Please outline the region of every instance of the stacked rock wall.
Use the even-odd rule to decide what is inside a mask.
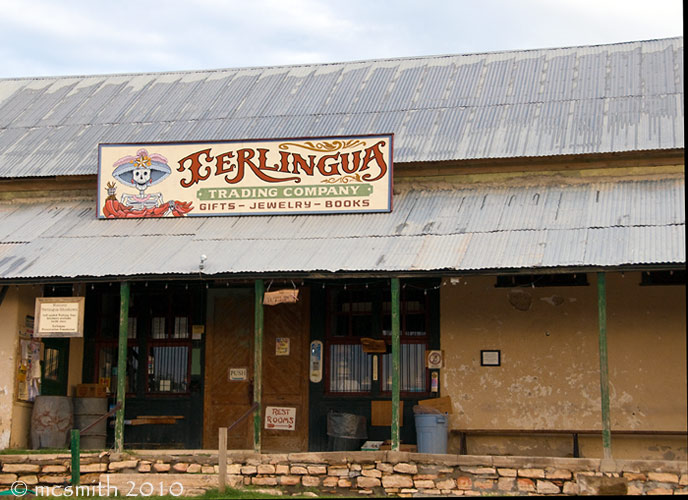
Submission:
[[[439,455],[398,452],[349,452],[270,454],[237,451],[228,453],[227,486],[267,488],[275,492],[292,493],[308,490],[342,494],[409,497],[424,496],[633,494],[688,494],[688,463],[676,461],[640,461],[523,457]],[[116,487],[120,495],[173,494],[199,494],[218,485],[218,456],[210,451],[187,452],[177,451],[143,451],[120,454],[83,454],[81,460],[81,484],[113,493]],[[58,494],[70,484],[70,455],[27,454],[23,455],[0,455],[0,489],[25,488]]]

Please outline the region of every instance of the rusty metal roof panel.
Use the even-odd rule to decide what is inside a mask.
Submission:
[[[446,106],[446,94],[452,83],[455,79],[454,76],[457,66],[453,64],[430,64],[426,67],[424,77],[415,97],[415,102],[418,109],[437,109]]]
[[[666,226],[594,228],[588,229],[584,261],[597,261],[603,266],[615,265],[614,262],[621,260],[629,264],[640,264],[648,262],[648,255],[652,255],[656,262],[669,262],[678,255],[684,255],[683,260],[678,262],[685,262],[685,225],[670,225]]]
[[[390,86],[397,71],[397,62],[382,61],[380,64],[370,66],[365,79],[362,83],[362,86],[353,93],[354,101],[349,109],[349,113],[357,114],[360,113],[373,113],[381,111]]]
[[[548,230],[543,240],[544,246],[542,255],[541,266],[547,268],[561,266],[567,266],[571,267],[582,266],[586,261],[585,256],[587,245],[587,229],[570,229],[568,230]]]
[[[250,139],[254,138],[385,133],[395,133],[395,162],[410,162],[578,154],[683,148],[683,37],[597,46],[351,62],[347,63],[169,73],[0,80],[0,177],[95,174],[99,142],[139,142]],[[78,150],[79,161],[60,161],[66,150]],[[38,163],[31,156],[32,148],[40,146],[45,154]],[[26,157],[15,154],[20,148]]]
[[[356,62],[350,63],[153,74],[0,80],[0,177],[92,174],[96,171],[98,143],[106,142],[141,142],[244,139],[283,136],[395,133],[396,162],[438,161],[683,148],[683,38],[597,46]],[[40,147],[42,154],[33,158],[33,149]]]
[[[395,197],[393,212],[373,214],[299,215],[120,220],[96,220],[94,200],[0,204],[0,279],[17,279],[58,277],[188,274],[197,273],[201,253],[208,256],[204,273],[213,274],[285,272],[362,272],[519,269],[685,263],[685,194],[683,178],[543,186],[500,186],[484,185],[461,189],[402,189]]]

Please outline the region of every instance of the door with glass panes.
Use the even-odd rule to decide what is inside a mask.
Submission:
[[[391,397],[392,380],[391,361],[391,301],[389,287],[383,281],[365,284],[332,285],[327,288],[326,363],[326,393],[332,395],[352,396],[357,395],[382,397]],[[400,391],[410,395],[425,394],[430,390],[425,358],[429,340],[428,323],[429,300],[425,288],[406,284],[401,290],[400,333],[401,339],[400,362]],[[387,347],[384,353],[367,353],[362,342],[364,338],[383,341]]]

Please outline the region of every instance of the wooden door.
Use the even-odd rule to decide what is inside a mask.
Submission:
[[[308,402],[309,380],[308,370],[309,352],[309,325],[310,313],[308,288],[301,288],[298,302],[294,304],[281,304],[273,306],[264,306],[263,377],[261,436],[261,448],[263,452],[303,452],[308,450]],[[296,419],[295,430],[275,430],[265,429],[265,410],[268,406],[292,408],[296,408]],[[288,354],[284,353],[288,343]],[[278,339],[282,339],[280,343],[278,348]]]
[[[210,289],[208,293],[205,351],[204,420],[203,445],[205,449],[218,449],[218,427],[228,427],[250,408],[253,401],[252,383],[253,375],[253,289]],[[228,449],[253,449],[253,416],[251,415],[240,424],[232,429],[228,435]],[[246,369],[246,380],[230,380],[229,369]]]
[[[302,289],[298,303],[264,307],[263,370],[262,380],[261,447],[262,452],[289,452],[308,451],[308,396],[309,320],[310,314],[308,289]],[[230,425],[251,406],[253,399],[254,298],[252,289],[210,289],[208,295],[205,349],[204,424],[203,445],[205,449],[216,449],[218,445],[218,428]],[[267,406],[296,408],[296,424],[294,430],[265,430],[265,410]],[[253,414],[228,433],[228,449],[253,449]],[[246,369],[246,381],[230,381],[229,372],[231,368]],[[288,354],[284,354],[284,346],[287,342],[281,341],[282,350],[276,348],[278,339],[288,339]]]

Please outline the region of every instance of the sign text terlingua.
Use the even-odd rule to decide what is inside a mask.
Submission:
[[[192,143],[101,144],[99,150],[99,185],[98,218],[123,218],[240,215],[344,213],[359,212],[391,212],[392,174],[392,135],[303,139],[282,139]]]

